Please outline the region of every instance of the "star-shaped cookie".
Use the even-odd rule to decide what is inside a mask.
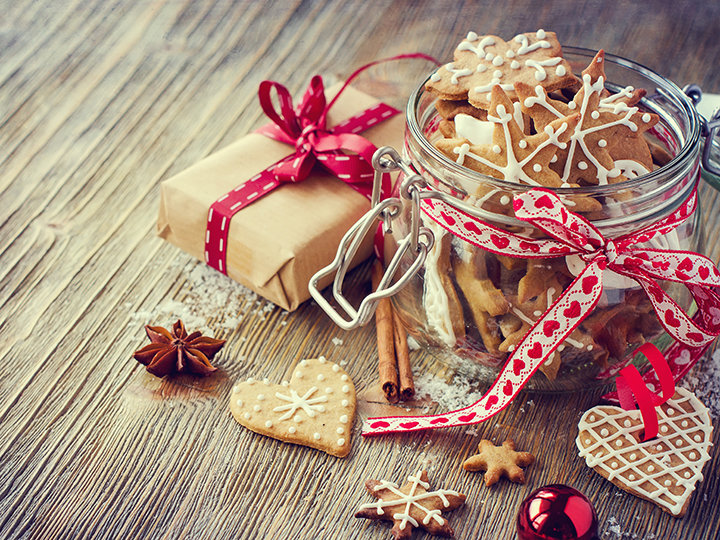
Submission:
[[[444,100],[467,100],[475,107],[487,110],[490,106],[492,88],[498,84],[515,99],[515,93],[511,81],[519,80],[534,85],[539,84],[548,91],[564,88],[575,84],[576,80],[569,65],[562,56],[562,50],[555,33],[538,30],[537,32],[520,34],[507,42],[500,37],[491,35],[479,36],[471,31],[454,51],[454,61],[443,66],[434,73],[426,85],[427,90]]]
[[[579,115],[564,117],[549,123],[536,135],[526,136],[519,126],[513,115],[514,108],[510,99],[500,87],[496,85],[491,89],[492,99],[488,116],[488,121],[495,123],[492,144],[471,145],[466,139],[442,139],[436,142],[436,146],[441,152],[461,165],[486,175],[512,182],[553,187],[559,187],[563,184],[558,174],[548,166],[558,150],[565,148],[572,132],[579,119]]]
[[[484,477],[486,487],[494,484],[503,476],[516,483],[525,483],[525,476],[522,467],[526,467],[534,463],[535,457],[527,452],[516,452],[514,441],[508,439],[500,446],[496,446],[484,438],[478,445],[479,452],[466,460],[463,464],[464,469],[471,472],[486,471]]]
[[[524,113],[531,116],[538,132],[564,116],[580,114],[580,120],[574,124],[569,144],[557,152],[557,159],[550,165],[561,177],[562,185],[567,187],[574,184],[591,185],[617,183],[652,170],[652,158],[647,144],[641,135],[659,121],[659,116],[639,110],[635,105],[643,94],[628,87],[617,94],[608,95],[605,88],[604,53],[601,49],[582,74],[582,86],[571,102],[566,103],[549,97],[547,92],[541,85],[532,85],[522,82],[515,83],[515,89]]]
[[[414,475],[409,475],[406,484],[400,487],[395,483],[383,480],[368,480],[365,484],[368,493],[379,500],[361,505],[354,517],[393,521],[394,525],[391,532],[396,540],[405,540],[411,538],[413,528],[422,528],[432,534],[449,537],[454,537],[454,532],[447,520],[441,516],[442,512],[454,510],[464,504],[466,496],[458,491],[442,489],[430,491],[427,472],[423,470]]]

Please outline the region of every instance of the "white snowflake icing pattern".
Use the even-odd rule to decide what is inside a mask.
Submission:
[[[294,389],[290,389],[290,394],[288,395],[276,392],[275,396],[279,399],[289,402],[288,404],[279,406],[272,409],[276,412],[288,411],[278,419],[285,420],[293,417],[298,409],[302,409],[310,418],[316,417],[316,412],[324,412],[326,408],[318,403],[327,402],[327,396],[310,397],[317,391],[317,387],[313,386],[301,397]]]
[[[415,494],[418,485],[427,490],[431,485],[427,482],[423,482],[420,478],[423,472],[419,471],[416,475],[408,475],[407,479],[411,484],[410,492],[406,494],[402,492],[397,484],[384,480],[374,487],[374,491],[388,490],[400,498],[386,501],[381,498],[374,502],[361,505],[359,509],[376,509],[379,516],[383,514],[383,508],[405,504],[404,511],[393,514],[393,519],[400,520],[399,530],[404,530],[408,523],[417,528],[419,524],[410,514],[411,508],[415,506],[426,514],[422,521],[425,526],[433,519],[441,526],[445,521],[441,516],[441,510],[435,509],[430,509],[417,502],[434,497],[439,497],[446,508],[451,505],[446,495],[459,496],[459,492],[442,489]]]

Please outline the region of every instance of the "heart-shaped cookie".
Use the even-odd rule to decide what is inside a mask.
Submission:
[[[693,393],[679,386],[672,398],[656,409],[658,417],[659,433],[656,438],[642,442],[643,424],[639,410],[626,411],[618,407],[602,405],[594,407],[585,412],[578,425],[579,432],[576,442],[580,456],[585,458],[587,465],[625,491],[654,503],[675,517],[683,516],[696,485],[703,478],[702,471],[704,465],[710,458],[708,450],[711,445],[712,426],[708,410]]]
[[[251,379],[235,385],[230,401],[230,410],[236,421],[254,432],[287,442],[309,446],[339,457],[349,454],[351,435],[356,405],[356,394],[354,385],[347,373],[336,364],[321,358],[301,361],[293,372],[290,382],[285,381],[280,385],[271,384],[268,380],[258,381]]]

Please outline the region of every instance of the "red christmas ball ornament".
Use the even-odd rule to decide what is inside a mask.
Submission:
[[[571,487],[559,483],[542,487],[534,492],[522,502],[517,518],[517,528],[519,540],[598,540],[598,521],[596,512],[592,504],[582,493]]]

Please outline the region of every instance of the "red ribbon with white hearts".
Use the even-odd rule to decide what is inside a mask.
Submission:
[[[317,75],[313,77],[300,103],[294,108],[291,95],[285,86],[273,81],[262,81],[258,93],[262,109],[272,122],[255,131],[267,137],[294,147],[294,152],[254,176],[214,202],[208,212],[205,240],[205,260],[207,264],[225,274],[230,221],[236,213],[284,183],[302,181],[308,177],[315,163],[319,163],[336,177],[367,198],[371,198],[373,178],[372,156],[377,149],[371,142],[357,134],[401,112],[381,102],[331,127],[327,126],[327,113],[354,78],[371,66],[390,61],[411,58],[425,59],[439,65],[436,59],[421,53],[410,53],[374,61],[359,68],[352,73],[331,101],[327,104],[322,78]],[[391,190],[390,174],[384,173],[381,184],[381,197],[386,197]],[[279,108],[274,107],[272,96],[274,90]]]
[[[463,409],[431,416],[368,418],[363,427],[363,436],[474,424],[484,421],[504,409],[543,363],[595,308],[603,292],[602,275],[607,269],[635,280],[647,293],[662,325],[684,350],[703,351],[720,333],[720,318],[713,315],[720,312],[720,296],[714,288],[720,286],[720,273],[712,261],[703,255],[687,251],[646,248],[640,245],[677,228],[694,213],[698,197],[694,191],[683,204],[669,216],[638,231],[612,239],[606,239],[591,222],[567,209],[557,195],[546,189],[535,188],[514,197],[514,209],[516,218],[544,231],[550,238],[534,239],[502,230],[440,200],[422,199],[422,210],[426,216],[457,237],[482,249],[506,256],[524,258],[545,258],[572,255],[579,255],[586,265],[573,282],[534,324],[510,355],[492,386],[477,402]],[[698,307],[698,313],[691,319],[657,283],[657,278],[686,284]],[[683,365],[677,371],[687,372]],[[676,361],[668,355],[668,362]]]

